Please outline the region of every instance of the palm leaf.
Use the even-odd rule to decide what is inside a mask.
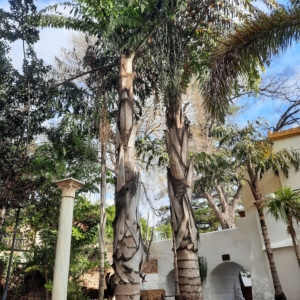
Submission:
[[[300,195],[298,191],[294,191],[289,187],[283,187],[276,191],[274,196],[271,197],[267,197],[266,208],[267,206],[267,214],[271,214],[276,220],[282,219],[288,225],[288,214],[291,214],[298,222],[300,215]]]
[[[238,83],[242,80],[249,79],[249,75],[259,77],[258,66],[263,67],[264,64],[268,64],[270,58],[283,52],[295,41],[299,40],[300,34],[300,8],[294,7],[291,9],[280,9],[268,15],[259,12],[253,19],[248,20],[243,24],[231,31],[221,40],[219,40],[219,45],[212,56],[209,66],[210,72],[207,80],[203,88],[204,99],[207,107],[215,117],[223,118],[227,110],[230,97],[233,93]]]
[[[42,15],[40,19],[40,27],[63,28],[77,30],[85,32],[89,32],[90,34],[94,34],[98,33],[99,29],[99,25],[98,25],[90,19],[88,18],[84,19],[84,20],[77,18],[70,17],[62,15],[52,15],[48,14],[46,15]]]

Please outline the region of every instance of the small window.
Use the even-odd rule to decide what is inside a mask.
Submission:
[[[230,259],[230,255],[229,254],[226,254],[222,255],[222,260],[225,261],[229,261]]]

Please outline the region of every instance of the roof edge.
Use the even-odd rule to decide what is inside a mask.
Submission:
[[[300,135],[300,126],[298,126],[298,127],[278,132],[268,132],[268,138],[271,140],[277,140],[286,138],[294,136]]]

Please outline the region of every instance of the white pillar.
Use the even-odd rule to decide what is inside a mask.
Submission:
[[[59,223],[58,235],[56,248],[55,263],[54,276],[52,294],[52,300],[67,300],[67,291],[69,275],[70,252],[71,240],[72,228],[73,212],[75,193],[83,184],[80,182],[71,178],[67,178],[54,183],[62,190],[62,197],[60,210]]]

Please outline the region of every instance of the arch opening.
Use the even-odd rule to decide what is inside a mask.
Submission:
[[[236,263],[232,262],[224,262],[216,267],[211,273],[209,278],[210,290],[210,300],[253,300],[252,296],[251,277],[250,273],[240,265]]]

